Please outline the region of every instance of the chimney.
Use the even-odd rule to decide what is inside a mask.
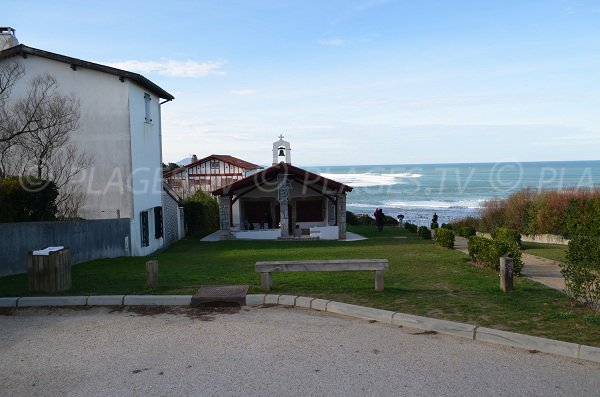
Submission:
[[[15,33],[15,29],[8,27],[0,27],[0,51],[2,51],[15,46],[19,45],[18,39],[16,37]]]
[[[199,161],[198,160],[197,156],[194,154],[192,156],[191,162],[192,160],[192,163]]]

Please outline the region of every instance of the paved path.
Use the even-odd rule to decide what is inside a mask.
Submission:
[[[413,330],[304,310],[276,307],[244,309],[240,313],[199,315],[191,309],[157,309],[151,316],[125,310],[111,312],[109,308],[77,309],[24,309],[11,316],[0,315],[0,394],[10,396],[179,396],[362,396],[366,395],[381,396],[593,396],[600,390],[600,364],[474,342],[441,335],[424,334]],[[160,314],[160,310],[177,311]]]
[[[551,288],[564,292],[565,286],[564,278],[560,272],[560,267],[558,266],[558,262],[548,259],[524,253],[522,255],[522,259],[524,263],[524,267],[522,271],[522,275],[532,280],[543,284]],[[467,240],[465,237],[456,236],[455,241],[455,249],[456,249],[468,255]]]

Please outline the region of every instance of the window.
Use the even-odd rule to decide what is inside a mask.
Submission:
[[[152,123],[151,112],[150,102],[151,100],[150,94],[146,93],[144,94],[145,106],[145,122],[149,124]]]
[[[163,237],[163,222],[162,207],[154,207],[154,216],[155,238],[157,239]]]
[[[148,215],[148,211],[143,211],[140,213],[141,229],[141,243],[142,247],[146,247],[149,246],[149,232]]]
[[[211,160],[210,163],[210,168],[214,169],[218,169],[220,168],[220,164],[218,160]]]

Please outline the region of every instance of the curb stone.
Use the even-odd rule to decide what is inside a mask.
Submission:
[[[276,305],[278,304],[279,296],[280,295],[267,294],[266,296],[265,294],[264,304],[272,304]]]
[[[393,318],[393,324],[400,326],[414,328],[427,331],[435,331],[439,333],[474,340],[477,327],[474,325],[424,317],[409,314],[399,313],[394,313]]]
[[[246,295],[246,305],[249,306],[256,306],[264,304],[265,296],[264,294],[249,294],[251,295]]]
[[[573,358],[579,358],[579,351],[580,345],[573,343],[554,340],[493,329],[483,327],[479,327],[476,332],[476,341],[488,342],[530,350],[535,350],[546,353],[550,353]]]
[[[17,306],[17,304],[18,298],[14,297],[10,297],[8,298],[0,298],[0,307],[5,308],[16,308]]]
[[[192,295],[124,295],[123,305],[190,305],[191,301]]]
[[[286,295],[267,295],[258,294],[246,296],[246,304],[250,306],[256,306],[267,303],[288,305],[345,315],[352,317],[389,323],[389,317],[391,313],[391,324],[432,331],[482,342],[504,345],[522,349],[539,351],[560,356],[600,363],[600,348],[504,331],[461,323],[424,317],[343,303],[307,297]],[[192,295],[114,295],[112,296],[67,296],[45,297],[6,297],[0,298],[0,307],[12,308],[50,306],[141,305],[190,305]]]
[[[319,299],[315,299],[311,301],[310,308],[313,309],[321,311],[326,311],[327,309],[327,304],[331,301]]]
[[[295,301],[295,307],[298,307],[310,309],[311,307],[311,303],[314,299],[315,298],[303,297],[297,297]]]
[[[104,296],[92,296],[88,297],[87,304],[89,306],[119,306],[123,305],[125,295],[106,295]]]
[[[355,317],[367,320],[372,320],[388,324],[392,324],[392,321],[394,313],[390,311],[372,308],[349,304],[341,303],[332,301],[327,304],[326,312],[328,312]]]
[[[24,297],[18,298],[17,307],[29,307],[52,306],[86,306],[88,297],[86,296],[57,296],[55,297]]]
[[[284,295],[280,295],[282,296],[279,296],[278,303],[280,305],[291,306],[295,306],[295,303],[297,296]]]

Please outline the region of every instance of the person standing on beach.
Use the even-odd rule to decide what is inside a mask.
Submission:
[[[376,226],[378,231],[381,232],[383,228],[384,218],[383,210],[379,208],[377,208],[374,213],[375,221]]]

